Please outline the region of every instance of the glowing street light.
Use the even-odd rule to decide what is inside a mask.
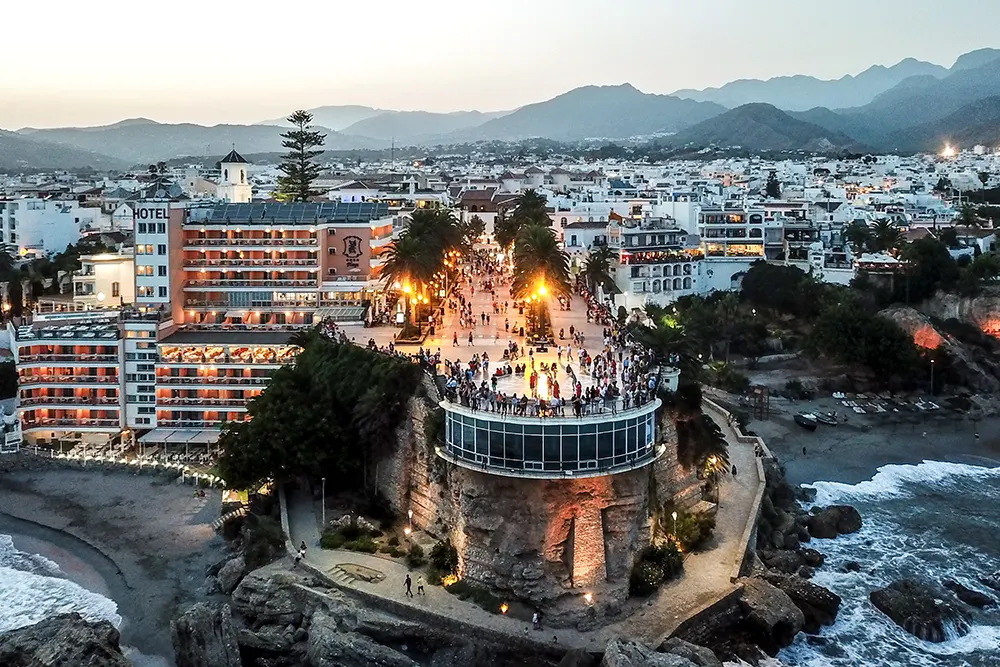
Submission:
[[[588,592],[583,595],[585,601],[588,605],[593,603],[593,594],[590,592]]]
[[[509,605],[505,602],[503,602],[499,607],[501,614],[505,615],[509,609]]]
[[[671,515],[673,520],[673,534],[676,540],[676,526],[677,516],[678,516],[676,511],[673,511]]]

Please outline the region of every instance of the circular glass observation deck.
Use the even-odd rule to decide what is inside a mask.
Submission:
[[[655,413],[662,401],[656,399],[626,410],[620,400],[615,411],[606,405],[578,416],[567,406],[564,416],[501,415],[495,412],[476,410],[458,403],[443,401],[440,405],[445,411],[445,445],[436,449],[439,456],[462,467],[486,473],[514,477],[556,478],[602,476],[639,468],[653,462],[663,451],[663,447],[656,447]]]

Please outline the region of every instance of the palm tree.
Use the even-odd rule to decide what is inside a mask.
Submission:
[[[534,190],[527,190],[520,197],[517,205],[510,215],[498,216],[494,224],[494,238],[501,247],[506,249],[514,242],[522,229],[530,225],[549,226],[551,222],[546,209],[546,199]]]
[[[867,225],[863,223],[855,222],[845,227],[842,233],[844,241],[850,243],[855,254],[859,254],[865,251],[869,246],[872,240],[871,231]]]
[[[430,281],[441,258],[428,248],[427,242],[418,235],[412,235],[408,229],[391,245],[385,253],[386,260],[382,272],[385,282],[385,290],[394,289],[403,291],[406,323],[410,324],[411,300],[408,294]]]
[[[513,289],[515,298],[522,299],[533,294],[539,281],[546,291],[560,296],[569,294],[569,257],[560,247],[551,227],[531,224],[521,229],[517,236],[514,251],[514,272]]]
[[[475,242],[485,233],[486,227],[485,222],[477,215],[472,215],[461,227],[465,247],[472,248]]]
[[[986,202],[985,195],[985,188],[989,181],[991,175],[988,171],[978,172],[978,177],[982,185],[981,193],[983,202]]]
[[[597,286],[611,282],[610,269],[610,263],[614,253],[606,246],[600,246],[590,253],[586,261],[583,272],[589,288],[591,292],[596,292]]]
[[[444,253],[453,250],[463,250],[465,246],[462,229],[451,211],[443,210],[417,209],[411,215],[411,221],[405,233],[422,240],[430,254],[438,253],[443,260]]]
[[[966,203],[962,205],[957,221],[961,225],[969,227],[981,227],[982,222],[978,215],[975,207],[971,203]]]
[[[900,249],[904,243],[904,239],[902,231],[893,221],[883,219],[876,222],[872,230],[872,244],[875,250],[879,252],[886,252],[891,253]]]

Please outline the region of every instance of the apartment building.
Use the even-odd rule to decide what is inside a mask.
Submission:
[[[111,216],[106,214],[99,205],[81,205],[77,200],[55,200],[31,197],[4,201],[0,201],[0,242],[12,253],[21,256],[32,254],[43,255],[47,253],[63,251],[69,245],[77,243],[83,230],[111,230]]]
[[[32,324],[16,327],[8,323],[8,331],[19,376],[18,409],[23,434],[30,440],[42,442],[70,439],[86,442],[104,442],[122,430],[122,378],[121,374],[122,340],[118,311],[96,311],[89,313],[53,313],[36,315]]]
[[[703,252],[686,230],[678,226],[675,220],[667,218],[646,218],[637,224],[621,227],[620,234],[619,268],[616,273],[616,283],[622,292],[625,308],[641,307],[648,303],[664,305],[686,295],[698,293],[700,264],[703,257]]]

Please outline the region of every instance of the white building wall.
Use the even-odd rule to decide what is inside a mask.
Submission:
[[[125,427],[132,429],[150,429],[156,427],[155,397],[155,380],[157,325],[156,320],[126,320],[124,324],[124,357],[122,373],[123,387],[121,394],[123,398]]]
[[[168,304],[170,300],[169,249],[168,235],[169,227],[169,202],[144,201],[135,204],[135,303],[141,307],[156,307]]]

